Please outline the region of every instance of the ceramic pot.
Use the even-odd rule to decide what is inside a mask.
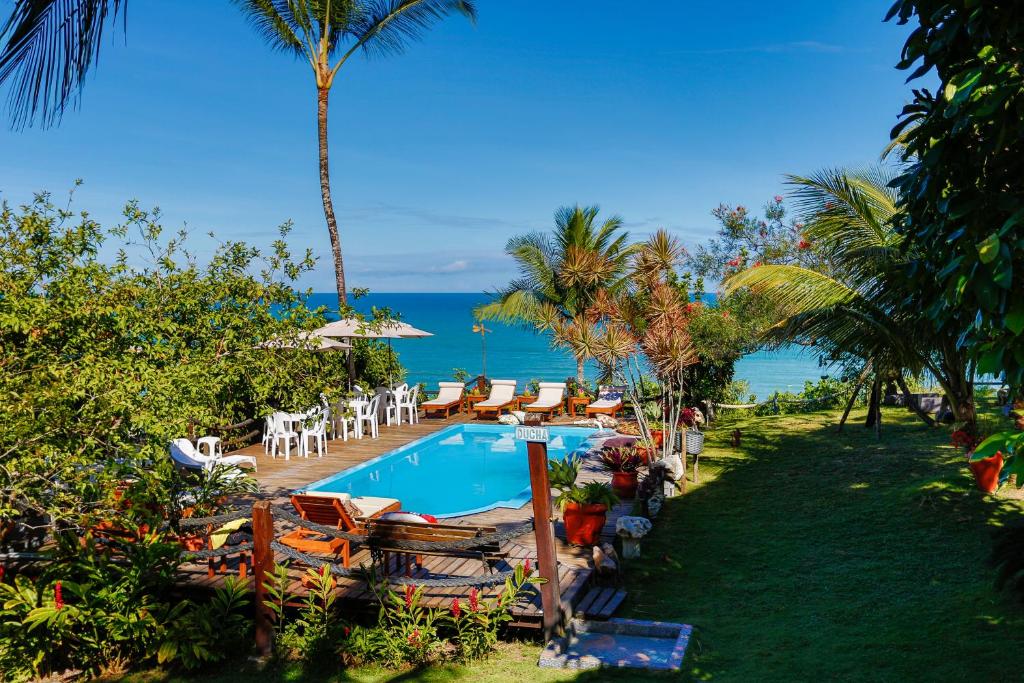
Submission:
[[[584,546],[590,546],[597,545],[600,539],[600,533],[606,521],[607,513],[607,507],[602,504],[586,504],[570,503],[563,512],[563,519],[566,531],[567,542],[573,545]]]
[[[631,472],[613,472],[611,479],[611,487],[617,496],[624,499],[631,499],[635,497],[638,485],[638,473],[635,471]]]
[[[1004,463],[1002,453],[999,452],[989,457],[974,461],[969,461],[969,468],[974,476],[977,487],[982,491],[987,493],[991,493],[995,492],[999,485],[999,477]]]

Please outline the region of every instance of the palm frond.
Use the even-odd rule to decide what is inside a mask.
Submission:
[[[78,104],[85,77],[98,58],[103,34],[107,22],[125,16],[126,0],[15,0],[12,13],[0,30],[0,85],[9,85],[8,107],[13,127],[20,128],[38,121],[45,127],[59,122],[67,108]]]
[[[243,11],[249,22],[263,41],[273,49],[296,54],[301,56],[307,54],[309,48],[302,36],[311,34],[313,30],[311,15],[306,9],[306,3],[302,0],[233,0]]]
[[[366,54],[375,56],[397,54],[404,51],[409,42],[420,39],[426,29],[450,15],[458,13],[475,23],[476,9],[474,0],[374,0],[360,3],[364,11],[355,16],[345,32],[355,41],[341,61],[360,48]]]

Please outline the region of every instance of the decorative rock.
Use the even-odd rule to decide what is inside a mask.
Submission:
[[[678,453],[673,453],[662,460],[666,467],[669,478],[677,482],[685,476],[685,469],[680,456]]]
[[[608,543],[593,547],[593,560],[596,573],[600,576],[616,577],[618,573],[618,557],[614,548]]]
[[[640,558],[640,539],[646,535],[652,528],[652,522],[646,518],[635,516],[622,516],[616,522],[616,533],[622,540],[623,557],[630,559]]]
[[[652,518],[657,517],[664,503],[664,496],[662,495],[655,494],[648,499],[647,504],[648,515]]]
[[[619,423],[618,420],[608,415],[602,414],[598,414],[595,418],[601,428],[613,428],[617,427]]]
[[[509,425],[517,425],[521,424],[519,419],[513,414],[508,414],[499,416],[498,421],[500,424]]]

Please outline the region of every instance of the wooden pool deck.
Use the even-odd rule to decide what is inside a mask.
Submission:
[[[270,458],[259,443],[233,452],[257,457],[258,469],[253,475],[261,485],[261,497],[285,506],[292,491],[376,457],[454,424],[472,421],[463,413],[447,419],[423,419],[415,425],[381,426],[378,439],[331,440],[323,457]],[[591,566],[591,550],[566,545],[561,522],[556,522],[556,541],[562,602],[570,612],[583,606],[589,617],[608,618],[626,595],[614,587],[594,587]],[[482,513],[447,519],[445,523],[492,526],[502,531],[532,519],[532,506],[528,503],[520,508],[497,508]],[[486,572],[479,561],[460,558],[424,557],[424,564],[411,575],[418,577],[471,576]],[[229,558],[223,573],[219,571],[211,577],[206,563],[184,565],[182,575],[183,583],[210,590],[221,584],[225,575],[237,574],[238,558]],[[362,580],[339,579],[337,592],[344,609],[369,610],[376,602],[372,590]],[[529,558],[536,567],[536,549],[533,534],[525,534],[502,546],[509,559],[495,567],[495,571],[505,571]],[[533,590],[512,610],[516,626],[536,626],[541,617],[539,594]],[[470,587],[428,588],[424,595],[424,605],[432,607],[447,607],[454,597],[466,598]],[[614,535],[615,520],[630,510],[630,503],[622,503],[610,512],[603,532],[604,540],[610,541]],[[593,463],[584,463],[579,482],[607,481],[610,476]],[[295,567],[290,573],[292,579],[291,592],[300,599],[307,592],[300,582],[304,568]],[[370,561],[367,549],[353,547],[351,566]],[[479,591],[482,598],[497,594],[499,587]]]

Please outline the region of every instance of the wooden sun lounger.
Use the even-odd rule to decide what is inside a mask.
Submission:
[[[493,568],[493,564],[507,557],[507,552],[502,551],[499,543],[492,542],[466,549],[409,552],[390,545],[392,541],[410,540],[436,542],[448,542],[492,534],[496,532],[496,527],[461,525],[435,524],[375,519],[366,520],[365,529],[369,542],[374,549],[382,552],[384,560],[383,565],[387,568],[390,554],[395,553],[405,558],[405,570],[407,574],[411,572],[410,558],[415,554],[417,564],[422,564],[421,557],[425,555],[429,556],[458,557],[479,559],[488,571]]]
[[[336,497],[304,494],[296,494],[291,497],[291,503],[302,519],[325,526],[331,526],[350,533],[365,533],[364,523],[387,512],[399,511],[401,505],[398,501],[377,511],[369,518],[353,517],[345,507],[342,500]],[[340,556],[344,567],[349,567],[350,547],[349,540],[325,537],[317,532],[307,529],[299,528],[281,537],[280,542],[302,552],[320,553]]]
[[[444,414],[444,418],[448,419],[453,409],[456,413],[460,412],[463,400],[464,384],[456,382],[440,382],[438,397],[432,400],[422,403],[420,407],[424,410],[425,417],[430,417],[431,414],[438,416],[442,411]]]

